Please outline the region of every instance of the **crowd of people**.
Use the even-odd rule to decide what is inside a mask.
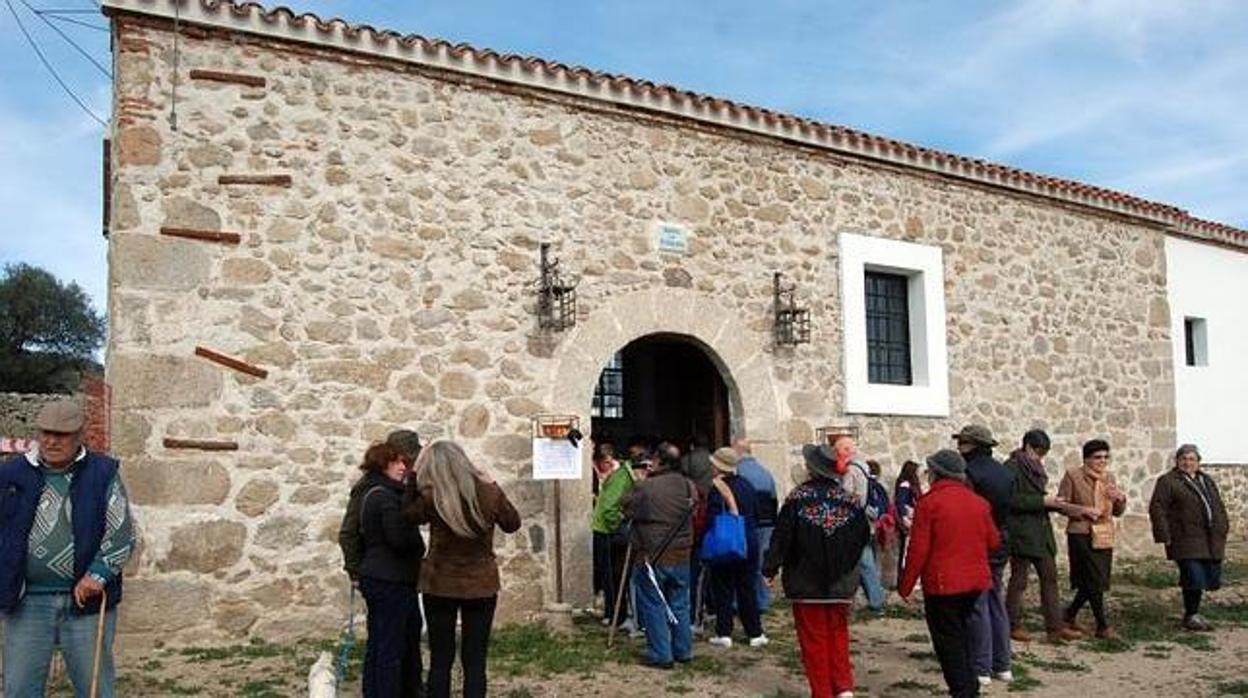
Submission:
[[[1124,514],[1128,499],[1110,467],[1110,444],[1099,438],[1083,443],[1081,464],[1066,470],[1054,491],[1044,462],[1052,443],[1043,429],[1029,430],[1003,463],[993,453],[999,444],[986,426],[968,425],[952,436],[953,447],[901,465],[889,495],[878,462],[863,458],[853,437],[847,434],[802,449],[806,477],[779,504],[775,481],[744,439],[712,452],[696,444],[685,454],[671,442],[632,441],[621,461],[613,443],[598,443],[594,458],[597,493],[593,517],[596,589],[603,592],[603,621],[646,637],[646,664],[664,669],[692,659],[695,635],[706,634],[710,646],[733,647],[733,624],[738,617],[750,648],[768,644],[760,616],[768,611],[777,575],[790,605],[811,696],[853,696],[854,679],[849,650],[850,610],[859,591],[869,612],[881,612],[891,586],[908,605],[919,587],[931,640],[951,696],[974,696],[994,681],[1012,682],[1011,643],[1032,640],[1022,622],[1024,596],[1032,569],[1038,577],[1046,643],[1060,644],[1088,636],[1118,638],[1105,604],[1111,583],[1117,518]],[[1185,444],[1175,453],[1175,467],[1159,477],[1148,508],[1155,539],[1179,568],[1184,610],[1182,628],[1207,631],[1211,625],[1198,613],[1204,591],[1218,589],[1229,522],[1215,481],[1200,469],[1199,449]],[[1064,518],[1072,599],[1062,607],[1052,515]],[[719,518],[742,519],[738,554],[719,557]],[[1084,606],[1090,609],[1094,626],[1079,624]]]
[[[713,451],[700,442],[685,452],[672,442],[635,441],[619,459],[613,444],[597,443],[593,457],[596,495],[592,518],[595,588],[603,593],[603,620],[645,637],[645,663],[660,669],[691,661],[697,634],[716,650],[732,647],[738,619],[749,649],[768,645],[762,622],[778,583],[791,606],[802,661],[813,697],[853,696],[854,680],[850,651],[850,607],[860,589],[871,612],[883,609],[891,577],[906,604],[921,586],[926,624],[949,691],[953,696],[973,696],[993,681],[1012,681],[1010,644],[1031,639],[1021,621],[1027,578],[1033,568],[1038,578],[1046,642],[1060,643],[1083,637],[1116,638],[1105,600],[1112,582],[1116,524],[1128,502],[1114,475],[1107,441],[1093,438],[1082,445],[1082,463],[1065,471],[1054,493],[1044,461],[1052,445],[1045,431],[1029,430],[1003,464],[992,454],[997,442],[986,427],[970,424],[952,436],[955,447],[903,464],[889,495],[877,463],[863,458],[849,434],[802,448],[806,476],[779,502],[776,481],[745,439]],[[449,696],[455,654],[461,656],[464,696],[485,696],[489,639],[501,584],[493,548],[495,531],[516,532],[522,520],[502,488],[453,441],[422,445],[416,433],[401,429],[365,451],[339,532],[345,568],[368,605],[368,637],[363,676],[364,696]],[[43,696],[54,646],[60,645],[76,693],[114,696],[113,637],[124,566],[135,545],[134,528],[117,461],[83,446],[83,410],[71,400],[49,404],[37,417],[38,448],[0,464],[0,611],[5,621],[4,696]],[[1229,523],[1225,504],[1195,445],[1182,445],[1174,455],[1174,467],[1157,478],[1148,507],[1154,539],[1178,566],[1183,608],[1182,627],[1196,632],[1211,629],[1200,610],[1204,592],[1219,589]],[[1072,600],[1061,606],[1051,513],[1064,518]],[[422,667],[420,641],[427,630],[430,668]],[[1090,629],[1078,622],[1085,605],[1095,621]]]

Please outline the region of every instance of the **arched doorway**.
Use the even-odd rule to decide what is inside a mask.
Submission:
[[[732,436],[733,416],[740,413],[739,407],[735,408],[731,378],[715,359],[714,353],[690,336],[671,333],[655,333],[634,340],[615,353],[600,373],[591,408],[592,433],[596,442],[610,441],[621,447],[635,438],[672,441],[684,448],[696,440],[711,448],[729,443]]]

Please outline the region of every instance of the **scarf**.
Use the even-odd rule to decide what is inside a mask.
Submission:
[[[1025,473],[1036,483],[1041,490],[1045,490],[1048,482],[1048,475],[1044,467],[1042,462],[1024,449],[1021,448],[1014,451],[1010,456],[1021,464]]]
[[[1098,473],[1086,465],[1083,469],[1085,476],[1093,483],[1093,499],[1092,506],[1100,512],[1099,518],[1091,523],[1092,546],[1095,549],[1103,549],[1112,548],[1114,544],[1113,502],[1108,495],[1106,472]]]
[[[1206,530],[1212,528],[1213,511],[1211,505],[1207,486],[1203,479],[1203,474],[1198,471],[1192,476],[1183,471],[1179,470],[1184,480],[1197,494],[1203,505],[1204,522]]]

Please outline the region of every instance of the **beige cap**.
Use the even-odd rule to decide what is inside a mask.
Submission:
[[[735,450],[729,447],[723,447],[716,450],[711,456],[711,461],[715,468],[721,471],[731,473],[735,472],[739,457]]]
[[[46,405],[40,410],[35,423],[38,430],[61,433],[76,433],[82,430],[85,420],[81,406],[76,400],[68,399],[61,399]]]

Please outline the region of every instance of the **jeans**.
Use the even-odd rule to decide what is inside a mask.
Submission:
[[[972,666],[977,676],[987,676],[1011,670],[1010,627],[1008,617],[1003,601],[1002,580],[1005,564],[1000,564],[990,563],[994,587],[979,594],[971,614]]]
[[[367,698],[416,698],[423,695],[422,668],[420,644],[422,621],[418,593],[413,583],[398,583],[367,577],[360,577],[360,589],[368,608],[367,621],[368,638],[363,669],[363,695]]]
[[[98,615],[77,615],[71,593],[55,594],[28,594],[14,611],[5,616],[4,669],[4,695],[10,698],[40,698],[44,696],[54,646],[60,646],[69,677],[79,698],[87,696],[90,690]],[[111,651],[116,623],[116,613],[114,609],[106,613],[99,674],[98,698],[114,698],[115,670]]]
[[[1021,628],[1023,599],[1028,582],[1027,578],[1030,567],[1035,567],[1040,584],[1041,605],[1046,631],[1052,633],[1060,630],[1062,624],[1057,570],[1053,556],[1035,557],[1027,557],[1011,556],[1010,561],[1010,577],[1007,589],[1006,605],[1011,628]]]
[[[979,696],[979,685],[972,664],[973,642],[973,610],[984,594],[973,592],[968,594],[948,595],[924,595],[925,618],[936,654],[950,695],[956,698]]]
[[[792,608],[796,633],[799,641],[801,657],[810,688],[812,698],[829,698],[854,688],[854,679],[849,647],[848,613],[850,605],[843,603],[817,603],[793,602]]]
[[[640,564],[634,567],[634,581],[637,591],[637,614],[646,629],[647,659],[651,664],[668,665],[675,661],[689,661],[692,657],[692,632],[690,622],[690,570],[688,564],[666,565],[653,565],[655,581],[650,580],[646,564]],[[663,606],[664,598],[676,619],[674,626],[667,616]]]
[[[462,599],[424,594],[424,605],[429,629],[430,663],[428,693],[431,698],[450,698],[451,673],[456,647],[456,618],[461,619],[462,633],[460,653],[464,676],[463,695],[467,698],[478,698],[486,696],[486,668],[490,633],[498,596],[472,599]]]
[[[753,533],[754,539],[754,546],[758,551],[758,555],[754,565],[753,576],[753,583],[756,595],[756,606],[760,614],[766,613],[770,607],[770,593],[763,579],[762,570],[762,563],[769,547],[774,527],[768,526],[755,528]]]
[[[883,608],[885,601],[885,591],[881,583],[879,571],[876,561],[874,546],[869,542],[863,549],[858,565],[861,581],[861,585],[866,597],[868,606],[871,610],[878,611]]]

